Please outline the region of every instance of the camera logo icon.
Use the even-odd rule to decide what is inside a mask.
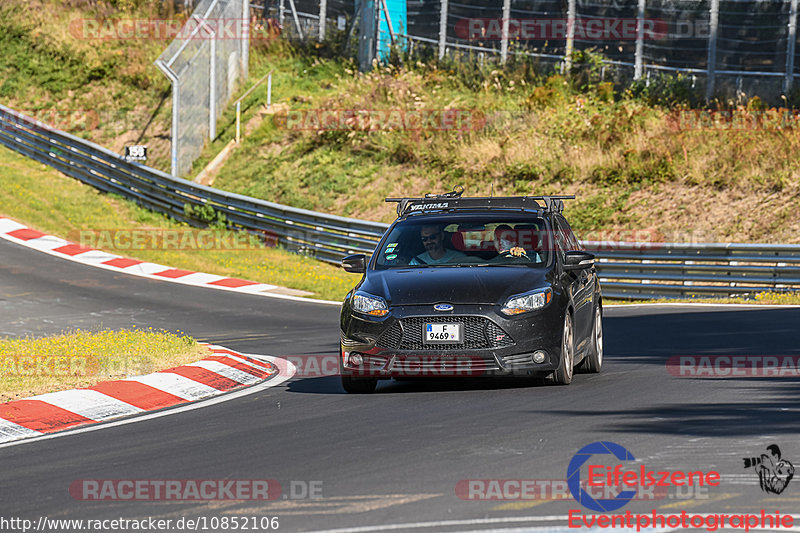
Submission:
[[[791,462],[782,458],[780,449],[777,444],[773,444],[766,447],[767,452],[759,457],[749,457],[743,458],[744,468],[747,469],[752,468],[758,476],[761,489],[765,492],[775,494],[781,494],[785,489],[793,477],[794,473],[794,467]]]

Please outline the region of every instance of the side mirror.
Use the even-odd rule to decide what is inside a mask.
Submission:
[[[343,268],[346,272],[363,274],[366,270],[366,256],[363,254],[349,255],[342,259],[341,264]]]
[[[589,268],[595,264],[595,256],[591,253],[583,251],[567,251],[564,258],[563,264],[566,271],[574,271]]]

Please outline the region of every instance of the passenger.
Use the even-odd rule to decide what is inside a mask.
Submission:
[[[420,237],[423,245],[426,251],[412,258],[409,265],[431,265],[451,263],[457,263],[461,260],[467,258],[466,254],[456,250],[445,248],[443,227],[438,225],[427,225],[420,228]]]

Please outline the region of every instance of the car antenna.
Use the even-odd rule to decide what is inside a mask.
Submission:
[[[493,181],[491,184],[490,197],[493,197],[493,192],[494,186]]]

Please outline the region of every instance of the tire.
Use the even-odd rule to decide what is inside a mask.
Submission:
[[[588,373],[600,373],[603,362],[603,341],[602,318],[602,314],[599,306],[595,307],[594,320],[592,331],[592,337],[588,354],[582,363],[581,368]]]
[[[565,316],[561,347],[561,354],[559,364],[559,368],[553,372],[553,379],[556,385],[567,385],[571,383],[574,370],[574,355],[575,357],[574,332],[572,322],[572,317],[568,311]]]
[[[348,376],[342,376],[341,379],[342,385],[345,391],[349,393],[360,394],[367,394],[372,393],[376,390],[377,384],[377,379],[371,378],[356,378]]]

